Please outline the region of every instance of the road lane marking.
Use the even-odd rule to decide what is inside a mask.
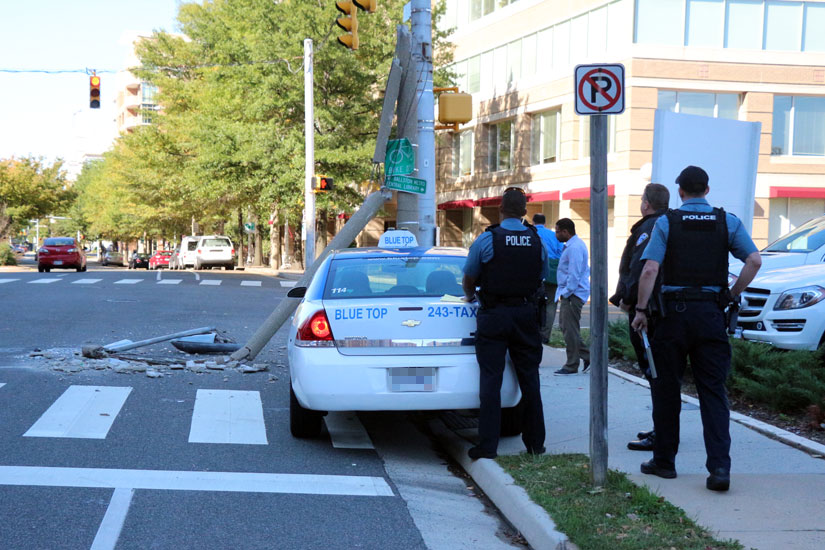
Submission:
[[[297,282],[298,281],[280,281],[281,288],[282,287],[286,287],[290,288],[295,286]]]
[[[158,280],[157,284],[175,285],[181,283],[183,279],[166,279],[162,280]]]
[[[228,492],[368,496],[395,496],[383,477],[335,475],[228,472],[141,470],[18,466],[0,466],[0,485],[19,486],[73,487],[92,488],[124,488],[154,490],[181,490]]]
[[[161,270],[159,269],[157,269],[156,276],[156,281],[160,282],[162,278],[161,274]]]
[[[116,281],[112,284],[135,284],[139,283],[143,281],[143,279],[122,279],[117,281]]]
[[[0,383],[0,388],[1,388],[7,383]]]
[[[323,418],[331,439],[334,448],[359,449],[374,449],[374,446],[368,434],[358,418],[356,412],[330,412]]]
[[[200,281],[200,285],[213,286],[217,286],[221,285],[222,281],[223,280],[205,280],[207,279]]]
[[[189,443],[268,444],[260,395],[259,391],[212,390],[201,389],[197,391],[189,438]]]
[[[30,280],[28,284],[48,284],[60,281],[62,279],[56,278],[52,278],[54,279],[36,279],[31,281]]]
[[[251,286],[260,287],[261,285],[261,281],[241,281],[240,286]]]
[[[0,279],[0,284],[13,282],[16,281],[21,280],[19,279]]]
[[[72,385],[68,388],[46,411],[24,435],[24,437],[53,437],[105,439],[116,417],[132,389],[131,387],[91,386]]]
[[[93,284],[101,281],[103,279],[97,279],[93,278],[87,279],[83,278],[85,279],[79,279],[75,281],[74,281],[70,284]]]
[[[114,550],[126,518],[134,492],[134,488],[115,488],[109,505],[103,518],[91,547],[91,550]]]

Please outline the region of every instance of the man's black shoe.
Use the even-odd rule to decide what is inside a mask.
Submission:
[[[493,459],[497,457],[497,453],[493,452],[487,451],[478,446],[473,446],[475,447],[470,448],[468,452],[469,457],[474,460],[481,458],[486,458]]]
[[[716,468],[709,476],[706,481],[706,485],[707,489],[715,491],[728,491],[730,484],[730,475],[729,471],[723,468]]]
[[[590,367],[590,361],[589,359],[585,359],[584,361],[583,359],[583,367],[582,374],[585,374],[589,373]]]
[[[639,432],[637,433],[637,437],[639,440],[644,439],[655,438],[655,432],[656,431],[652,430],[651,431],[643,432]]]
[[[526,453],[532,455],[536,455],[536,456],[544,454],[546,451],[546,447],[544,446],[539,447],[541,448],[534,448],[528,447],[526,451]]]
[[[573,375],[577,374],[577,371],[570,371],[564,368],[557,369],[559,370],[554,371],[554,375]]]
[[[650,438],[645,438],[638,440],[630,441],[627,445],[628,449],[638,451],[652,451],[654,448],[654,440]]]
[[[677,478],[677,473],[675,469],[663,467],[657,464],[654,459],[641,463],[641,472],[645,474],[655,475],[662,478],[669,479]]]

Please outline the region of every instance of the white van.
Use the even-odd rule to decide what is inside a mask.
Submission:
[[[187,267],[194,267],[196,259],[198,242],[201,237],[195,236],[191,236],[187,237],[183,237],[175,260],[175,265],[174,269],[184,269]]]
[[[228,270],[234,270],[234,260],[235,250],[231,241],[228,237],[219,235],[211,235],[209,236],[202,236],[198,238],[195,249],[194,268],[198,270],[204,267],[223,267]]]

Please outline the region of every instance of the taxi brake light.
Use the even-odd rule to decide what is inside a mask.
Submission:
[[[319,310],[312,315],[297,331],[297,339],[307,341],[332,341],[333,339],[329,322],[324,310]]]

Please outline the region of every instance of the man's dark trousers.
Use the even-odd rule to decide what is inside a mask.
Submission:
[[[476,337],[476,354],[480,370],[480,384],[479,447],[484,451],[493,453],[497,450],[501,427],[501,390],[506,352],[509,351],[522,393],[522,438],[528,450],[538,450],[544,446],[545,430],[540,391],[539,366],[542,356],[542,347],[539,333],[537,304],[528,303],[523,305],[482,308],[478,313]]]
[[[653,416],[656,435],[654,453],[655,462],[662,467],[674,468],[679,442],[679,416],[681,408],[680,387],[686,364],[686,357],[690,356],[690,362],[699,397],[704,439],[707,456],[706,467],[711,472],[718,468],[730,469],[729,405],[725,384],[730,367],[731,352],[723,312],[715,301],[666,301],[666,316],[658,322],[652,346],[658,376],[653,382]]]

